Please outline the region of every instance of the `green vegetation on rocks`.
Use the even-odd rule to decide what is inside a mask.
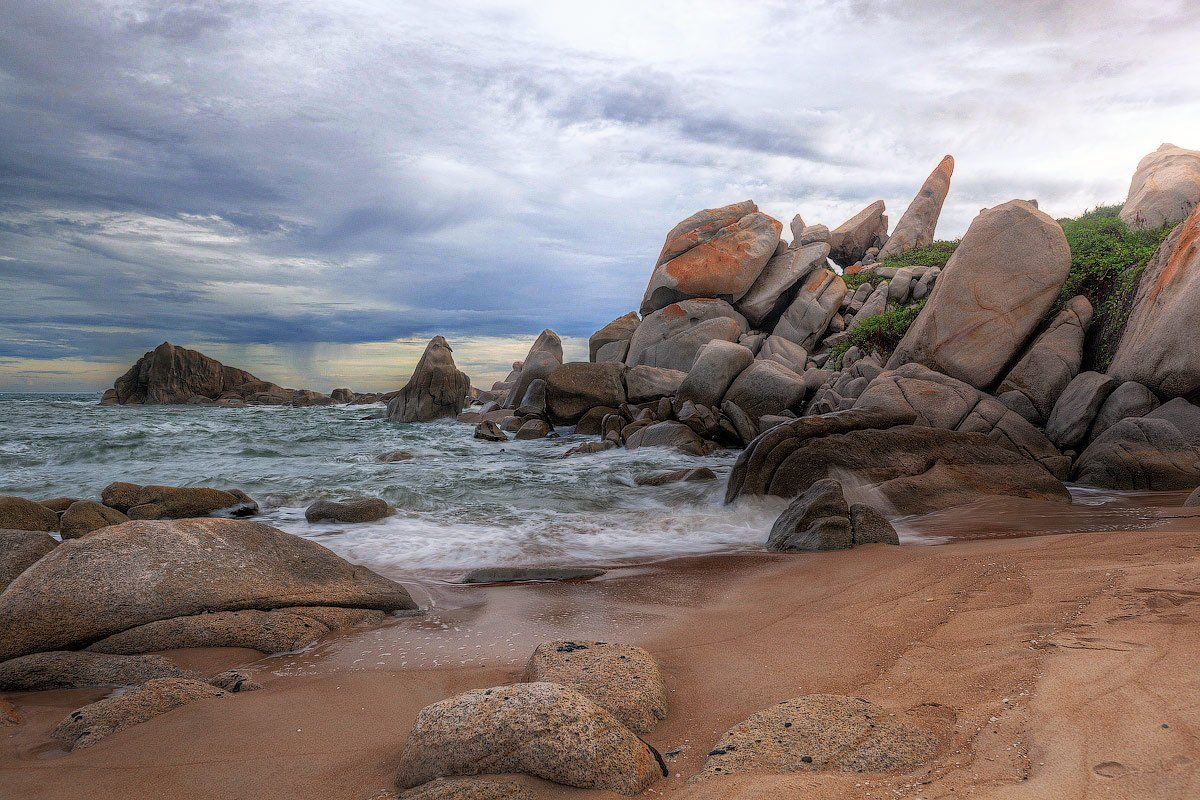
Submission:
[[[860,325],[849,332],[846,337],[833,348],[830,355],[829,362],[837,367],[846,351],[856,346],[866,353],[874,352],[887,353],[893,351],[925,305],[925,299],[916,303],[891,307],[880,315],[864,320]]]
[[[959,244],[960,240],[937,240],[926,246],[919,247],[904,253],[887,257],[880,262],[881,266],[889,268],[899,268],[915,266],[938,267],[944,267]]]

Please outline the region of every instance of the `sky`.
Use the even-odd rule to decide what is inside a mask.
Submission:
[[[959,237],[978,210],[1018,197],[1035,199],[1055,217],[1123,200],[1137,160],[1164,141],[1200,149],[1200,17],[1193,0],[815,0],[811,2],[363,2],[5,0],[0,5],[0,390],[98,391],[164,339],[196,349],[294,388],[388,390],[402,386],[430,335],[444,334],[478,386],[500,379],[545,326],[564,336],[568,358],[586,357],[586,338],[595,328],[637,307],[666,231],[693,211],[751,198],[786,225],[794,214],[834,227],[874,199],[885,199],[893,224],[941,155],[952,152],[958,164],[937,235]]]

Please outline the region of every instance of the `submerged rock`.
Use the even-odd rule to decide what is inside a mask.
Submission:
[[[524,679],[530,683],[543,682],[563,685],[578,692],[606,710],[635,733],[647,733],[667,717],[667,696],[662,674],[657,663],[646,650],[632,645],[591,641],[549,641],[538,646],[527,663]]]
[[[496,442],[508,442],[508,436],[495,421],[489,419],[485,419],[478,424],[474,429],[473,438],[485,441]]]
[[[708,455],[718,448],[715,444],[702,438],[686,425],[679,422],[665,421],[648,425],[637,430],[627,437],[626,444],[627,449],[636,449],[640,447],[669,447],[693,455]]]
[[[461,583],[469,584],[585,580],[605,574],[606,570],[592,567],[554,567],[516,566],[514,567],[487,567],[471,570],[461,578]]]
[[[410,379],[395,397],[387,405],[387,419],[403,422],[418,422],[456,416],[465,408],[470,390],[470,379],[466,374],[458,370],[453,359],[452,350],[444,337],[436,335],[428,344]]]
[[[325,522],[360,523],[376,521],[391,515],[394,511],[383,499],[372,497],[363,497],[345,501],[319,500],[311,504],[305,511],[305,519],[311,523]]]
[[[633,479],[638,486],[660,486],[678,482],[694,482],[715,480],[717,476],[709,467],[700,467],[698,468],[688,468],[660,473],[638,475]]]
[[[70,751],[91,746],[110,735],[192,702],[225,696],[226,692],[207,683],[186,678],[162,678],[149,681],[122,694],[103,699],[72,712],[50,735]]]

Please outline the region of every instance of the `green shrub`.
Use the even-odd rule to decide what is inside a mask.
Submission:
[[[832,349],[827,363],[833,369],[840,368],[840,363],[846,351],[855,346],[867,353],[873,352],[888,353],[893,351],[925,305],[926,299],[916,303],[891,307],[881,314],[865,320]]]
[[[961,240],[936,240],[932,244],[909,251],[905,253],[888,257],[882,260],[881,265],[890,268],[897,268],[913,266],[944,267],[947,262],[959,244]]]

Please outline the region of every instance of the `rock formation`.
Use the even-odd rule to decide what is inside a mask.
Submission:
[[[717,339],[734,342],[748,330],[747,321],[726,302],[719,299],[694,299],[672,304],[647,315],[641,322],[631,339],[626,363],[630,366],[644,365],[685,371],[690,371],[699,349],[709,342]]]
[[[456,368],[451,348],[443,336],[435,336],[428,344],[411,377],[396,397],[388,403],[387,418],[398,422],[419,422],[457,416],[465,407],[470,389],[470,378]]]
[[[1085,296],[1072,298],[1046,329],[1036,338],[998,387],[999,400],[1034,424],[1043,424],[1063,391],[1079,371],[1083,355],[1084,339],[1092,319],[1093,308]]]
[[[601,361],[623,362],[627,354],[629,341],[640,322],[640,318],[636,312],[630,312],[614,320],[595,332],[589,339],[589,360],[594,362]]]
[[[954,158],[947,154],[930,174],[900,219],[878,256],[880,260],[893,255],[898,255],[932,244],[942,207],[949,190],[954,167]]]
[[[1121,219],[1131,228],[1140,230],[1153,229],[1178,222],[1190,215],[1200,201],[1200,151],[1186,149],[1164,143],[1158,149],[1142,158],[1132,179],[1127,198],[1120,214]]]
[[[883,246],[887,236],[888,220],[884,213],[885,207],[884,201],[879,200],[872,203],[830,232],[829,240],[830,256],[838,265],[849,266],[861,262],[870,248]]]

